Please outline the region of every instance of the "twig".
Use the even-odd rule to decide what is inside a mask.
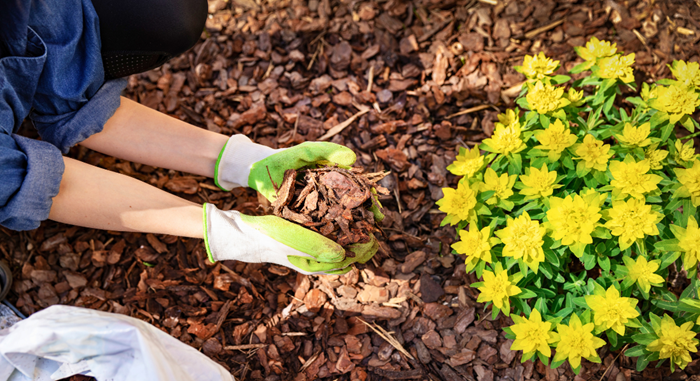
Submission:
[[[266,347],[269,344],[246,344],[242,345],[226,346],[223,348],[226,350],[242,350],[240,351],[251,349],[257,349]]]
[[[492,106],[489,105],[481,105],[466,109],[450,115],[445,118],[446,119],[450,119],[454,117],[463,115],[483,110],[488,108]]]
[[[299,370],[298,373],[303,373],[319,356],[322,350],[320,348],[318,351],[307,360]]]
[[[408,352],[403,347],[398,341],[398,340],[380,326],[375,324],[371,325],[360,318],[357,319],[366,325],[395,348],[397,350],[412,360],[416,359]]]
[[[297,112],[297,117],[295,121],[294,127],[293,134],[290,140],[293,142],[297,132],[299,120],[301,115],[298,113]]]
[[[547,31],[552,29],[561,24],[564,22],[564,18],[554,22],[546,26],[535,29],[530,31],[525,34],[525,38],[531,39],[539,34]]]
[[[347,127],[352,124],[355,120],[366,113],[371,109],[366,108],[361,110],[345,121],[333,127],[329,130],[322,136],[317,140],[322,141],[327,140],[332,137],[341,132]]]
[[[498,4],[497,0],[479,0],[480,2],[492,5],[496,5]]]
[[[279,188],[278,186],[272,178],[270,173],[269,168],[267,165],[266,167],[268,174],[270,180],[276,192],[278,192]]]
[[[382,377],[392,380],[422,379],[424,377],[424,373],[422,369],[415,369],[407,371],[395,371],[387,370],[379,368],[371,368],[370,372],[374,373]]]
[[[374,70],[374,65],[370,65],[369,71],[368,78],[367,92],[371,92],[373,84]]]
[[[608,366],[603,374],[600,378],[599,381],[602,381],[608,371],[619,357],[620,357],[621,354],[625,352],[625,351],[629,345],[630,344],[626,344],[613,360],[609,366]]]
[[[426,41],[435,34],[446,26],[451,22],[453,21],[453,17],[448,19],[440,23],[435,27],[429,31],[427,32],[418,39],[418,42],[421,43]]]

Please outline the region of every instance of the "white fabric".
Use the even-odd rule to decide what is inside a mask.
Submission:
[[[69,306],[56,305],[40,311],[6,329],[0,331],[0,381],[56,380],[79,374],[95,377],[99,381],[151,381],[155,380],[180,381],[235,381],[232,375],[222,367],[198,351],[143,321],[122,315]]]
[[[255,143],[241,133],[230,137],[224,149],[218,164],[216,177],[219,186],[226,190],[230,190],[237,187],[248,187],[248,180],[252,165],[257,162],[275,153],[282,151],[284,149],[275,149]]]
[[[248,263],[273,263],[293,269],[303,274],[324,274],[324,272],[307,272],[295,266],[286,257],[290,255],[314,259],[312,256],[281,243],[250,226],[241,219],[240,212],[234,210],[228,211],[221,211],[212,204],[206,204],[207,242],[214,261],[231,260],[236,260]]]

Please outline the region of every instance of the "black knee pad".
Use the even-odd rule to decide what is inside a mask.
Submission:
[[[122,77],[156,68],[172,57],[179,55],[192,47],[198,40],[204,27],[208,10],[207,0],[91,0],[99,18],[102,48],[102,55],[106,79]]]

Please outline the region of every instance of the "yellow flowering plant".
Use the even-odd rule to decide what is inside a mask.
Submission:
[[[700,262],[700,230],[697,209],[700,205],[700,162],[691,138],[700,135],[696,112],[700,106],[700,64],[675,60],[669,67],[674,78],[642,84],[639,95],[620,99],[624,89],[636,91],[634,76],[634,55],[619,51],[616,45],[593,38],[583,47],[574,48],[583,61],[572,69],[571,74],[584,73],[579,80],[560,74],[560,63],[542,53],[525,57],[522,66],[515,68],[527,77],[515,107],[499,115],[492,135],[471,149],[461,148],[448,170],[460,178],[457,188],[445,188],[437,206],[446,214],[442,224],[455,226],[457,233],[452,253],[464,256],[466,271],[483,280],[471,285],[479,291],[478,302],[491,309],[492,317],[511,316],[513,325],[505,324],[506,337],[513,340],[511,349],[524,352],[520,360],[537,359],[554,368],[566,363],[578,374],[582,361],[600,361],[597,351],[607,342],[612,352],[627,347],[624,355],[637,358],[637,369],[641,371],[652,361],[669,361],[672,367],[684,368],[698,348],[700,313],[698,269]],[[666,280],[673,272],[681,282],[683,289],[672,288]],[[683,137],[675,134],[684,128],[692,134]]]

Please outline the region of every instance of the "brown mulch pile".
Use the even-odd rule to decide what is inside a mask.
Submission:
[[[462,258],[450,254],[455,230],[438,226],[443,217],[433,203],[442,197],[441,187],[455,186],[457,178],[445,171],[460,145],[472,145],[491,134],[497,114],[512,106],[524,78],[512,69],[525,55],[542,51],[563,63],[562,73],[578,62],[572,47],[584,44],[590,36],[614,41],[623,52],[636,52],[637,83],[671,76],[666,64],[675,59],[700,60],[700,0],[615,1],[533,0],[390,0],[381,2],[212,0],[205,31],[196,47],[157,70],[130,77],[126,96],[200,127],[225,134],[243,133],[260,143],[276,148],[322,139],[353,148],[365,173],[392,171],[378,183],[390,193],[378,197],[386,209],[380,250],[370,262],[343,276],[303,276],[280,266],[234,262],[209,263],[201,240],[156,235],[99,231],[46,222],[37,230],[19,233],[0,228],[0,253],[15,269],[16,282],[9,298],[25,315],[58,303],[127,314],[149,322],[213,358],[241,380],[480,380],[599,380],[662,380],[698,379],[699,360],[671,375],[667,365],[637,373],[631,360],[601,348],[602,365],[585,362],[578,377],[565,365],[555,371],[530,361],[521,363],[500,329],[513,322],[501,315],[493,321],[468,285],[477,280],[466,274]],[[77,147],[71,151],[71,157],[137,178],[191,200],[251,214],[270,214],[270,205],[249,188],[222,193],[210,179],[127,162]]]

